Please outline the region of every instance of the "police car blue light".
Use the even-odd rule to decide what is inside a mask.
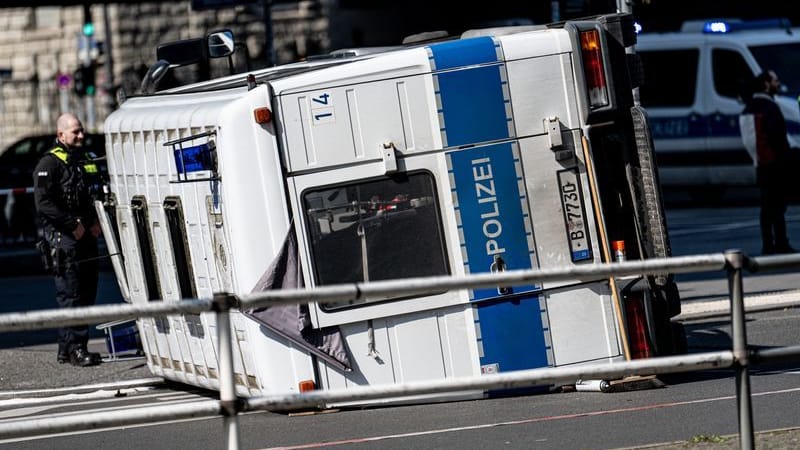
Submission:
[[[703,29],[703,33],[726,33],[729,31],[729,27],[728,23],[724,22],[719,22],[713,21],[715,22],[706,22]]]
[[[703,24],[702,33],[728,33],[737,31],[758,30],[780,28],[789,30],[792,27],[790,21],[786,18],[771,18],[769,19],[745,20],[732,19],[728,20],[718,20],[708,21]]]

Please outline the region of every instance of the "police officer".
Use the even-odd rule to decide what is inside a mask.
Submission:
[[[42,225],[44,238],[49,244],[52,257],[57,302],[61,309],[94,305],[98,282],[97,239],[101,232],[93,202],[96,194],[101,189],[98,169],[91,156],[83,151],[84,131],[82,123],[74,114],[66,113],[58,117],[56,141],[53,148],[41,157],[33,173],[35,205]],[[57,361],[83,367],[99,364],[101,355],[87,351],[89,329],[88,325],[59,328]]]
[[[767,255],[771,254],[794,253],[796,250],[790,246],[784,217],[787,207],[793,174],[789,171],[794,150],[789,147],[785,119],[774,97],[781,85],[778,77],[774,71],[767,70],[755,77],[753,93],[742,114],[752,115],[754,136],[748,139],[755,145],[757,182],[761,193],[760,223],[762,240],[762,253]]]

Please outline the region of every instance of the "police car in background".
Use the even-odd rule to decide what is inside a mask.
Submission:
[[[800,148],[800,110],[798,103],[800,84],[800,29],[792,27],[787,19],[765,19],[755,20],[721,19],[685,22],[679,32],[653,33],[641,32],[638,37],[636,50],[642,61],[644,79],[640,91],[641,104],[648,110],[662,186],[686,188],[694,198],[709,199],[720,198],[727,188],[734,186],[753,186],[755,182],[755,161],[742,144],[738,117],[744,106],[742,97],[755,75],[770,68],[777,73],[783,85],[776,98],[786,119],[790,145]]]

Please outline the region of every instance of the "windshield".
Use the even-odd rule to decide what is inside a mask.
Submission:
[[[765,70],[770,69],[775,71],[786,91],[781,91],[782,94],[794,97],[800,94],[800,66],[797,61],[800,61],[800,43],[789,43],[788,44],[757,46],[750,47],[750,50],[761,68]]]

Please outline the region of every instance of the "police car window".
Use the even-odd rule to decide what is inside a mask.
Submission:
[[[11,152],[18,155],[26,155],[31,154],[35,143],[33,140],[28,139],[21,142],[19,144],[12,148]]]
[[[316,285],[385,280],[449,274],[439,210],[433,176],[426,171],[327,187],[306,192],[303,196],[305,215],[312,256]],[[325,305],[326,309],[352,305],[355,301]],[[385,299],[362,300],[357,303],[376,301]]]
[[[788,44],[761,46],[754,46],[749,48],[751,52],[760,66],[765,69],[771,69],[775,71],[781,82],[787,89],[786,95],[795,96],[800,95],[800,66],[797,61],[800,61],[800,43],[792,43]]]
[[[739,52],[725,49],[714,49],[712,52],[712,66],[714,85],[715,91],[721,96],[735,98],[740,97],[752,79],[753,74],[745,60]]]
[[[673,107],[690,106],[694,103],[699,55],[699,49],[686,49],[684,50],[652,51],[643,51],[639,52],[642,62],[644,73],[644,82],[640,89],[640,96],[641,104],[646,107]]]

